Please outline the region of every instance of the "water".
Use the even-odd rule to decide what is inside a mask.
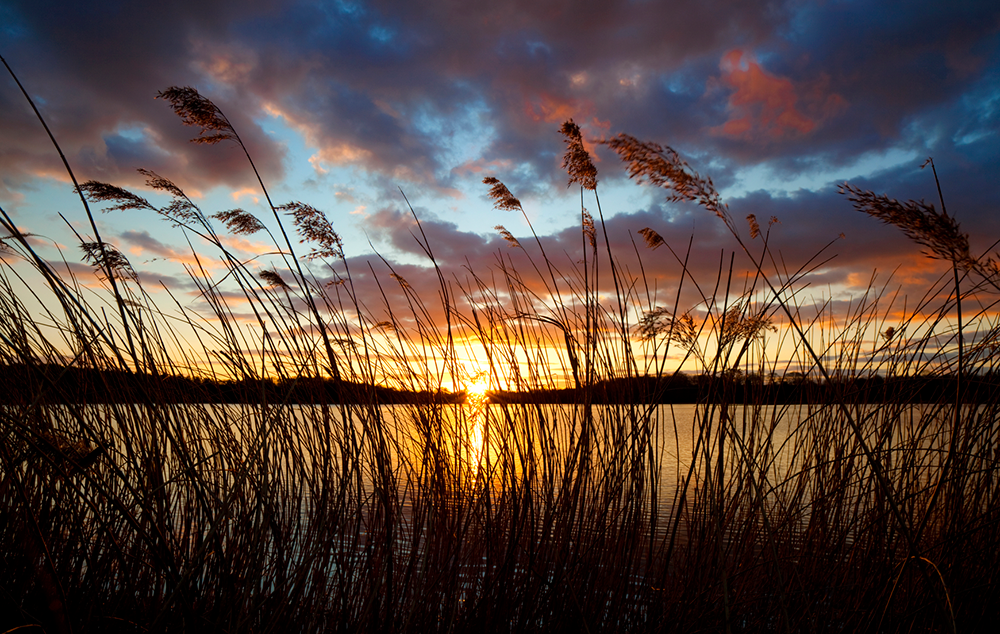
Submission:
[[[876,465],[911,527],[920,520],[950,455],[957,455],[952,468],[967,479],[966,494],[942,493],[939,508],[960,504],[969,519],[993,517],[974,505],[992,504],[998,487],[996,412],[992,406],[962,409],[959,452],[950,452],[954,417],[947,407],[912,405],[851,405],[849,419],[838,406],[709,407],[689,405],[416,407],[392,406],[371,408],[223,406],[66,405],[33,411],[0,410],[9,455],[0,472],[6,502],[31,508],[30,517],[46,523],[47,542],[82,572],[103,566],[114,574],[118,561],[139,561],[137,588],[157,588],[168,569],[181,570],[206,589],[254,583],[261,594],[306,593],[319,605],[337,606],[340,621],[365,623],[374,600],[389,614],[400,608],[431,623],[494,606],[538,629],[583,607],[608,629],[639,629],[687,596],[699,615],[718,603],[723,578],[746,614],[778,614],[777,597],[824,610],[850,601],[869,578],[894,577],[902,542],[873,471]],[[41,430],[106,450],[94,466],[72,474],[42,456]],[[946,524],[932,519],[925,528],[924,543],[939,544]],[[789,585],[789,572],[800,564],[806,587]],[[780,594],[778,574],[795,595]]]
[[[729,504],[802,505],[801,522],[809,522],[812,504],[797,487],[811,486],[847,462],[855,472],[834,476],[855,495],[869,495],[862,485],[872,480],[871,456],[903,496],[929,488],[948,449],[953,416],[935,405],[853,405],[852,426],[839,407],[808,405],[721,408],[695,405],[535,406],[481,404],[476,406],[344,408],[313,406],[197,405],[165,406],[152,410],[136,405],[59,406],[43,409],[34,424],[59,430],[70,439],[108,448],[105,457],[116,465],[117,477],[143,487],[150,479],[150,462],[156,463],[156,485],[171,490],[172,506],[189,503],[188,485],[197,485],[224,504],[228,498],[258,495],[274,486],[286,492],[306,517],[318,501],[345,500],[356,507],[383,508],[418,526],[447,508],[464,513],[509,502],[516,495],[530,494],[533,505],[556,514],[572,495],[602,514],[588,523],[644,521],[657,531],[667,530],[681,505],[704,510]],[[968,407],[964,419],[992,414]]]

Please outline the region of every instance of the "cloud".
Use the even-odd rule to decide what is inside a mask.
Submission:
[[[151,263],[163,260],[191,266],[195,270],[205,269],[210,271],[224,268],[224,264],[216,257],[206,257],[204,252],[198,256],[190,251],[180,251],[165,244],[153,236],[147,231],[126,230],[117,236],[128,246],[122,249],[129,254],[133,267],[139,270],[146,268]],[[147,258],[143,262],[138,258]]]
[[[12,17],[18,26],[3,52],[43,114],[80,180],[94,179],[128,185],[142,182],[133,170],[145,166],[171,178],[185,188],[207,189],[221,184],[238,188],[255,182],[242,153],[234,152],[230,144],[197,148],[187,141],[198,132],[184,127],[165,103],[154,101],[157,92],[171,85],[197,85],[204,76],[189,68],[196,53],[189,45],[196,23],[207,29],[218,28],[225,22],[208,18],[225,6],[208,2],[154,15],[138,7],[122,6],[111,12],[99,3],[85,8],[67,3],[44,10],[29,3],[14,3]],[[58,158],[25,99],[15,91],[5,89],[0,92],[0,107],[6,115],[0,119],[0,172],[8,186],[20,187],[37,174],[58,174],[63,171]],[[257,158],[258,169],[269,178],[281,178],[284,149],[268,137],[228,95],[213,95]]]
[[[732,91],[728,99],[729,118],[724,124],[710,129],[711,133],[738,139],[759,141],[778,140],[790,136],[805,136],[810,134],[827,118],[835,115],[847,107],[846,99],[835,93],[824,94],[820,84],[814,85],[807,93],[810,98],[810,110],[818,113],[815,117],[808,116],[799,109],[800,90],[788,78],[775,76],[762,68],[760,64],[740,50],[731,50],[724,55],[720,64],[723,74],[719,82]]]
[[[907,284],[933,275],[906,239],[855,212],[836,194],[835,181],[844,178],[894,197],[936,199],[936,187],[915,165],[934,154],[949,205],[983,251],[998,231],[999,192],[992,184],[1000,164],[1000,9],[988,3],[914,3],[905,13],[886,3],[774,3],[764,10],[757,3],[725,2],[540,1],[516,7],[474,3],[457,12],[448,1],[339,3],[207,0],[175,3],[155,13],[138,4],[8,1],[4,54],[32,94],[80,179],[92,178],[125,186],[141,185],[136,166],[152,169],[192,192],[256,193],[260,189],[241,149],[232,143],[201,147],[188,141],[199,131],[184,127],[156,93],[171,85],[192,85],[214,100],[231,119],[266,182],[297,189],[288,160],[295,151],[307,154],[309,177],[320,183],[332,179],[385,255],[421,293],[436,293],[413,220],[387,203],[402,186],[412,198],[435,256],[453,274],[509,262],[527,272],[541,254],[519,218],[487,214],[476,225],[428,211],[482,198],[481,177],[497,175],[520,197],[549,203],[566,190],[559,123],[570,116],[583,126],[586,140],[621,131],[675,147],[722,190],[753,166],[764,166],[774,180],[748,186],[753,191],[730,201],[735,218],[779,216],[772,243],[792,262],[802,263],[832,239],[837,259],[817,274],[817,283],[850,285],[903,263]],[[0,196],[4,205],[18,205],[54,180],[67,192],[68,176],[28,105],[9,80],[0,90]],[[649,225],[682,249],[695,231],[692,266],[708,279],[717,273],[719,254],[735,247],[713,219],[688,206],[667,206],[661,192],[627,192],[606,227],[616,253],[630,253],[636,230]],[[569,272],[581,258],[579,227],[550,226],[539,237],[543,249]],[[602,188],[620,185],[627,178],[612,156],[596,146]],[[912,165],[879,165],[863,174],[846,172],[863,156],[920,156]],[[662,248],[642,261],[667,286],[679,278]],[[131,236],[137,249],[164,257],[181,257],[149,231]],[[267,131],[276,116],[302,139],[303,151]],[[810,191],[782,193],[783,181],[816,173]],[[521,240],[524,250],[512,250],[489,228],[502,223]],[[369,249],[360,242],[350,245],[351,257]]]

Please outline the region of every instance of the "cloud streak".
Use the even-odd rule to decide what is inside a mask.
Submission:
[[[680,253],[694,234],[690,266],[704,280],[717,277],[720,257],[737,246],[716,219],[691,205],[668,204],[663,192],[630,186],[616,158],[593,141],[622,132],[675,147],[726,194],[734,217],[780,218],[769,243],[793,269],[820,252],[823,265],[810,276],[812,286],[862,291],[875,269],[914,290],[938,273],[902,235],[857,213],[835,190],[843,179],[897,198],[937,200],[936,188],[918,164],[934,155],[950,210],[972,232],[973,248],[981,254],[1000,233],[1000,194],[993,184],[1000,162],[1000,9],[988,2],[911,4],[904,15],[893,3],[773,3],[766,9],[743,2],[535,2],[514,8],[478,3],[456,11],[452,3],[341,2],[337,3],[208,0],[175,3],[154,13],[139,4],[3,1],[3,52],[36,100],[79,176],[141,188],[136,166],[156,171],[199,198],[216,192],[270,220],[259,185],[240,148],[231,142],[199,148],[189,142],[198,131],[183,127],[156,93],[170,86],[194,86],[220,106],[244,140],[264,180],[284,197],[325,206],[345,241],[349,267],[367,285],[386,268],[367,245],[368,239],[422,297],[435,297],[437,280],[427,270],[423,237],[451,281],[507,264],[531,272],[541,253],[520,217],[489,211],[481,178],[497,175],[521,198],[546,253],[570,277],[583,256],[578,199],[567,202],[559,124],[570,117],[579,123],[599,171],[608,240],[628,271],[644,270],[665,298],[680,278],[673,257],[633,247],[639,229],[653,227]],[[29,229],[37,210],[29,201],[68,189],[62,166],[26,103],[8,80],[0,89],[0,200]],[[114,232],[140,253],[190,262],[145,219],[124,228],[116,218]],[[492,228],[502,223],[525,247],[513,250]],[[396,188],[405,190],[422,225],[418,227]],[[230,241],[232,248],[265,250],[263,243]],[[331,193],[331,200],[310,201],[308,190]],[[542,295],[545,281],[528,277],[525,283]],[[610,284],[610,262],[601,266],[602,284]],[[365,300],[378,305],[377,286]]]

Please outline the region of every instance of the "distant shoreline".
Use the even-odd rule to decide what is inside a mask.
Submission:
[[[36,366],[0,364],[0,404],[39,403],[125,403],[296,404],[461,404],[467,402],[466,393],[443,390],[411,390],[328,379],[303,378],[274,381],[255,379],[217,381],[180,376],[159,376],[41,364]],[[772,403],[776,404],[849,402],[858,403],[935,403],[955,396],[955,378],[951,376],[880,377],[848,377],[828,385],[806,380],[761,381],[758,377],[724,378],[678,374],[661,377],[637,377],[604,381],[586,387],[487,392],[490,404],[625,404]],[[963,377],[962,401],[970,404],[996,402],[1000,389],[1000,375]]]

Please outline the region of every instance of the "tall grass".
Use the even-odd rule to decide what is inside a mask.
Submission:
[[[221,261],[221,274],[200,263],[189,271],[209,312],[159,305],[121,252],[95,234],[79,241],[105,286],[96,292],[39,253],[30,237],[1,209],[4,253],[0,277],[0,364],[18,373],[0,417],[0,631],[34,627],[50,631],[748,631],[971,631],[997,618],[998,520],[997,396],[980,385],[977,404],[965,403],[970,384],[990,372],[996,332],[987,292],[996,279],[991,262],[971,256],[955,221],[931,206],[909,207],[855,189],[849,192],[860,210],[899,226],[954,269],[951,281],[935,288],[892,329],[883,322],[893,298],[874,288],[842,315],[798,304],[798,294],[823,254],[792,272],[771,266],[770,231],[750,216],[746,236],[712,186],[669,149],[622,135],[606,141],[634,177],[665,188],[672,199],[696,202],[725,223],[752,272],[744,282],[724,259],[716,279],[696,280],[684,251],[673,251],[653,228],[642,228],[638,259],[673,257],[681,282],[669,309],[613,253],[599,205],[596,219],[581,205],[581,263],[567,274],[545,253],[541,239],[525,245],[500,228],[529,264],[520,270],[504,255],[496,268],[449,280],[421,229],[417,234],[440,289],[433,306],[392,269],[377,310],[367,307],[344,260],[340,240],[322,212],[300,202],[270,206],[276,223],[272,268],[258,270],[229,251],[217,224],[239,234],[267,230],[243,209],[208,216],[170,180],[147,171],[148,185],[172,200],[162,208],[127,190],[95,181],[77,184],[88,215],[90,202],[155,213],[200,239],[197,262]],[[510,402],[453,404],[442,388],[469,382],[462,360],[467,345],[477,345],[493,384],[523,391],[560,388],[567,376],[575,401],[561,406]],[[205,142],[243,142],[219,108],[190,88],[160,93]],[[684,410],[657,404],[676,369],[677,350],[700,373],[698,404]],[[597,173],[571,120],[565,166],[584,203],[597,195]],[[230,384],[242,405],[209,405],[211,386],[179,392],[170,378],[195,372]],[[330,264],[336,283],[325,286],[303,266],[284,224],[286,213],[313,249],[306,257]],[[911,404],[915,376],[951,385],[935,403]],[[423,393],[420,401],[387,407],[375,384]],[[521,204],[499,179],[487,179],[498,208],[523,211]],[[78,368],[93,386],[67,380]],[[781,338],[782,358],[766,341]],[[108,397],[83,403],[81,392]]]

